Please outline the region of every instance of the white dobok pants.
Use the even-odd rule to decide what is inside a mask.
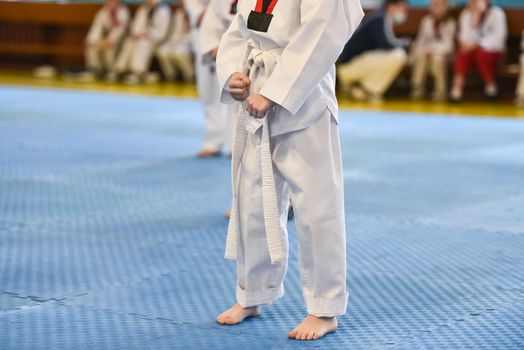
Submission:
[[[85,49],[85,63],[87,68],[92,71],[98,72],[111,70],[115,62],[117,49],[115,47],[103,49],[97,44],[92,45],[88,45]]]
[[[185,82],[191,82],[193,79],[195,74],[192,60],[193,60],[192,56],[189,52],[177,51],[177,49],[168,43],[159,47],[156,54],[160,64],[162,71],[166,78],[172,80],[179,74]]]
[[[412,79],[412,89],[419,90],[424,88],[428,74],[430,72],[434,80],[435,89],[434,90],[434,94],[440,96],[446,96],[447,92],[447,59],[446,55],[432,54],[428,56],[424,55],[418,55],[413,58]]]
[[[377,50],[366,52],[354,58],[347,63],[339,65],[337,69],[338,80],[342,87],[347,89],[352,84],[358,83],[367,91],[379,95],[383,95],[399,74],[407,62],[407,53],[402,49],[395,49],[391,50]]]
[[[317,316],[332,316],[344,314],[347,306],[348,294],[346,290],[346,248],[345,239],[343,174],[337,122],[327,113],[309,128],[272,137],[270,141],[273,166],[285,256],[281,261],[272,265],[267,243],[263,212],[260,146],[262,127],[255,134],[248,133],[246,144],[241,160],[240,170],[238,174],[238,222],[239,228],[237,236],[237,300],[240,305],[247,307],[271,303],[283,295],[283,280],[286,273],[288,260],[287,225],[288,206],[290,198],[294,208],[299,249],[302,290],[308,313]]]
[[[115,65],[114,70],[118,73],[130,72],[136,74],[141,74],[146,73],[149,69],[150,64],[155,45],[154,43],[146,39],[135,40],[127,39],[124,43]]]
[[[204,142],[203,149],[215,151],[220,151],[227,142],[227,128],[224,120],[225,112],[220,101],[220,90],[218,86],[218,79],[216,73],[216,68],[214,63],[204,63],[200,52],[199,31],[194,29],[192,34],[195,56],[195,66],[197,87],[204,107],[206,133]]]

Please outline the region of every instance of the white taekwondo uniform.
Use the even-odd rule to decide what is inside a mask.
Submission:
[[[435,86],[434,97],[439,99],[447,96],[447,67],[451,54],[453,53],[456,28],[456,23],[454,19],[450,17],[437,21],[430,13],[422,19],[417,36],[412,46],[411,55],[411,60],[413,64],[412,79],[412,86],[418,95],[424,87],[428,71],[431,73],[435,81]]]
[[[218,48],[222,37],[230,25],[236,13],[237,9],[238,0],[211,0],[202,21],[200,32],[200,51],[204,62],[210,62],[211,59],[209,53],[213,50]],[[215,142],[223,144],[227,151],[231,151],[236,110],[235,105],[231,104],[222,107],[222,114],[217,114],[209,115],[206,121],[206,144]],[[215,97],[220,104],[220,97],[218,85],[218,81],[214,84],[217,88]],[[213,78],[217,79],[216,73]],[[227,116],[225,119],[224,114]]]
[[[189,16],[192,30],[197,86],[203,104],[206,123],[206,136],[203,147],[204,150],[215,151],[220,151],[224,143],[223,111],[219,99],[219,90],[216,75],[216,68],[215,63],[209,60],[204,61],[201,48],[201,37],[200,33],[201,29],[201,24],[199,21],[208,8],[210,0],[185,0],[184,5]]]
[[[241,104],[237,118],[232,164],[233,206],[226,244],[226,258],[237,260],[237,302],[244,307],[271,303],[283,294],[283,279],[286,273],[288,256],[287,219],[289,200],[293,203],[299,244],[300,266],[304,297],[309,314],[317,316],[331,316],[343,314],[347,307],[343,175],[338,132],[338,108],[335,92],[335,63],[344,46],[362,19],[363,13],[359,0],[247,0],[239,2],[238,13],[222,39],[217,58],[217,69],[223,102],[234,102],[226,90],[228,78],[235,72],[245,72],[251,79],[251,94],[259,93],[275,102],[276,106],[262,120],[249,116]]]
[[[137,10],[132,21],[129,38],[125,42],[115,66],[116,73],[123,73],[129,71],[135,74],[142,74],[148,71],[152,56],[156,48],[167,36],[170,24],[171,12],[170,6],[159,1],[155,6],[151,7],[145,4],[141,5]]]
[[[163,72],[166,78],[171,81],[175,79],[177,72],[180,74],[184,81],[188,82],[192,82],[194,78],[194,72],[192,52],[191,35],[189,28],[189,24],[186,19],[185,10],[181,7],[175,10],[172,19],[172,29],[166,42],[159,47],[157,51],[157,56]]]
[[[89,70],[96,72],[107,71],[111,69],[115,61],[117,53],[129,25],[130,13],[128,8],[123,4],[112,10],[108,9],[107,6],[103,6],[96,14],[90,28],[85,41],[85,55],[86,65]],[[111,47],[102,48],[102,42],[107,39],[112,43]]]

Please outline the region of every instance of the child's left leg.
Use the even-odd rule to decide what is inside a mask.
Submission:
[[[131,60],[130,68],[133,73],[139,75],[146,73],[149,69],[150,64],[154,46],[154,44],[149,40],[141,39],[143,40],[136,41]]]
[[[301,279],[308,316],[299,326],[289,333],[289,337],[295,339],[317,339],[328,333],[335,331],[337,327],[336,316],[344,314],[347,306],[348,294],[346,290],[346,254],[343,173],[337,123],[328,111],[321,119],[307,129],[276,137],[273,159],[278,172],[286,179],[294,208],[299,248]]]
[[[502,57],[502,54],[498,52],[493,52],[487,51],[479,47],[474,54],[474,58],[485,85],[485,93],[487,97],[494,97],[498,94],[498,90],[496,82],[496,68]]]
[[[433,76],[435,85],[433,95],[433,99],[437,101],[444,101],[446,97],[447,83],[447,67],[446,56],[438,54],[432,54],[430,58],[431,71]]]

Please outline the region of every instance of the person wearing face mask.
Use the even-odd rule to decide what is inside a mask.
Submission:
[[[472,66],[476,66],[485,84],[485,88],[484,92],[487,99],[493,99],[497,97],[498,93],[495,74],[496,68],[502,58],[506,47],[507,31],[507,25],[505,13],[500,7],[490,4],[489,0],[470,0],[468,5],[462,12],[459,19],[459,33],[458,37],[459,45],[455,60],[455,73],[450,98],[451,102],[460,102],[462,99],[465,79]]]
[[[454,47],[454,39],[456,27],[456,23],[454,19],[448,16],[448,0],[432,0],[431,4],[430,13],[423,18],[420,24],[417,36],[412,47],[410,60],[413,64],[412,69],[412,96],[415,100],[424,97],[424,88],[426,77],[430,72],[434,79],[434,86],[433,99],[436,101],[442,101],[446,99],[447,91],[446,77],[447,63]]]
[[[405,0],[384,0],[383,11],[373,14],[365,19],[348,42],[339,58],[337,73],[339,83],[343,92],[358,100],[368,100],[374,102],[381,101],[384,94],[407,63],[407,55],[406,50],[410,43],[409,39],[396,37],[393,28],[394,24],[402,24],[407,20],[408,8]]]

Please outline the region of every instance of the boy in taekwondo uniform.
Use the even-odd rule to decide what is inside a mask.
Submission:
[[[125,42],[116,62],[112,73],[108,77],[109,82],[117,79],[118,75],[129,72],[125,82],[132,83],[138,83],[142,80],[149,69],[152,57],[156,49],[166,38],[169,29],[171,17],[171,7],[160,0],[145,0],[143,4],[138,8],[135,14],[131,25],[129,38]]]
[[[202,20],[200,32],[200,52],[204,63],[215,65],[217,53],[221,38],[229,27],[237,11],[238,0],[211,0]],[[206,116],[206,139],[204,149],[207,145],[214,144],[219,148],[222,144],[231,152],[234,124],[234,119],[236,111],[235,106],[231,104],[221,110],[220,114],[215,113]],[[220,103],[218,83],[216,74],[214,74],[214,82],[216,103]],[[228,116],[224,124],[224,114]]]
[[[214,60],[204,57],[201,47],[201,36],[202,25],[206,12],[210,4],[210,0],[185,0],[184,5],[189,17],[192,32],[197,86],[204,109],[206,124],[206,136],[204,144],[196,156],[203,158],[207,158],[220,155],[221,149],[224,143],[224,130],[222,120],[223,116],[222,109],[219,98],[219,91],[216,73],[216,68]]]
[[[337,123],[338,108],[335,92],[335,62],[364,15],[359,0],[239,0],[237,14],[221,41],[217,58],[217,69],[222,102],[242,101],[237,114],[232,164],[233,206],[226,244],[226,259],[237,259],[237,304],[216,318],[220,324],[235,324],[259,313],[258,306],[271,303],[283,295],[283,282],[288,262],[287,213],[290,196],[294,207],[299,246],[302,288],[308,314],[304,321],[287,335],[294,339],[317,339],[337,328],[336,316],[344,314],[347,308],[343,174]]]
[[[130,16],[129,9],[118,0],[106,0],[104,5],[97,13],[92,23],[85,41],[85,55],[86,65],[91,74],[98,76],[111,70],[116,58],[117,53],[121,43],[125,36],[129,23]]]
[[[172,82],[180,76],[185,82],[192,83],[194,80],[194,68],[193,64],[191,36],[188,19],[185,10],[182,5],[178,5],[174,10],[171,22],[171,31],[166,42],[161,45],[157,50],[156,54],[166,81]]]

